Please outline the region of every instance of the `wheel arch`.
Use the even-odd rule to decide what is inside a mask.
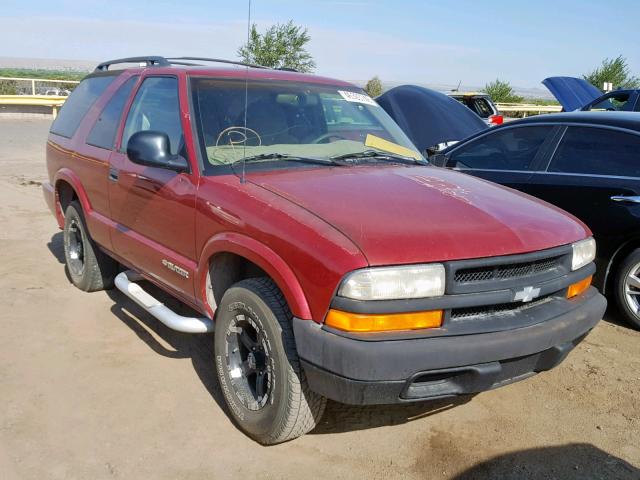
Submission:
[[[626,241],[626,242],[619,246],[612,256],[608,263],[604,274],[603,287],[603,293],[607,294],[612,291],[613,283],[615,280],[615,272],[620,264],[631,252],[639,248],[640,248],[640,236]]]
[[[237,267],[231,264],[238,261],[245,262],[243,268],[250,268],[251,274],[263,272],[275,282],[282,292],[294,316],[304,319],[312,319],[309,306],[301,285],[292,270],[280,256],[265,244],[243,234],[229,232],[216,235],[210,239],[203,248],[198,266],[198,275],[196,289],[208,313],[213,316],[216,306],[222,293],[237,280],[248,277],[237,277]],[[213,265],[217,262],[225,262],[222,267],[223,277],[218,285],[214,288],[215,279],[211,279],[209,275]],[[216,305],[211,305],[208,299],[209,285],[210,281]]]
[[[55,192],[56,208],[60,210],[61,217],[63,218],[65,209],[73,199],[77,199],[81,205],[85,214],[89,213],[92,209],[86,192],[79,178],[74,172],[67,168],[63,168],[57,172],[53,183]]]

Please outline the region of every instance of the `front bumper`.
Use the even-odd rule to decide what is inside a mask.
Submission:
[[[293,324],[297,347],[310,387],[316,392],[339,402],[353,404],[383,404],[422,400],[478,392],[495,388],[552,368],[561,362],[566,356],[600,320],[606,308],[606,299],[592,287],[583,294],[571,300],[562,300],[562,309],[552,302],[535,307],[535,313],[541,321],[521,328],[465,335],[413,337],[402,339],[377,339],[364,335],[357,338],[330,331],[311,321],[295,319]]]

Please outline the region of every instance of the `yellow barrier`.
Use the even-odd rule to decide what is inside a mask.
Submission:
[[[64,96],[36,95],[0,95],[0,105],[36,106],[40,106],[51,107],[52,109],[53,118],[56,118],[58,110],[68,97]]]

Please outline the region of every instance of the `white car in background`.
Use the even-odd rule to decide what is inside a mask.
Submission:
[[[462,92],[455,91],[446,93],[449,97],[453,98],[469,108],[475,113],[482,118],[488,126],[493,126],[502,124],[504,120],[503,116],[499,114],[498,110],[488,95],[484,93],[472,92]]]

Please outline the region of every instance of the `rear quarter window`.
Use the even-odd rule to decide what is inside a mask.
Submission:
[[[569,127],[562,139],[549,166],[548,171],[555,172],[601,175],[640,177],[640,136],[632,134],[609,129],[590,127]]]
[[[107,88],[116,77],[114,76],[98,76],[84,79],[73,91],[63,105],[56,119],[53,123],[50,130],[52,133],[69,138],[73,137],[84,117],[91,107]]]
[[[487,99],[480,97],[474,99],[473,104],[473,109],[480,117],[484,119],[488,118],[492,115],[495,115],[493,110]]]
[[[139,77],[134,76],[121,85],[108,102],[102,111],[87,138],[86,143],[98,147],[108,149],[113,149],[115,138],[124,107],[133,87]]]

